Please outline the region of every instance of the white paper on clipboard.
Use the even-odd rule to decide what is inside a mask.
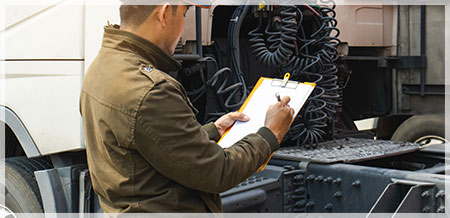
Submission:
[[[294,118],[298,113],[315,87],[315,83],[299,83],[291,81],[284,87],[277,84],[273,79],[261,77],[239,111],[249,116],[250,120],[247,122],[243,122],[237,121],[221,138],[218,143],[222,148],[228,148],[247,135],[251,133],[256,133],[258,129],[264,126],[265,116],[269,106],[277,103],[277,98],[275,97],[275,93],[279,93],[281,97],[288,96],[291,98],[289,105],[291,107],[295,110]]]

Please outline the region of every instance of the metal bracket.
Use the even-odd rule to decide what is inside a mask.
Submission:
[[[435,186],[436,184],[434,183],[418,181],[410,180],[400,179],[392,178],[391,181],[396,184],[408,185],[413,186]]]
[[[339,59],[346,61],[377,61],[378,67],[381,68],[389,68],[406,69],[410,69],[414,68],[419,69],[425,69],[427,66],[427,57],[425,56],[389,56],[385,57],[363,56],[344,56],[346,57],[342,57]]]
[[[378,66],[381,67],[393,68],[402,69],[409,69],[414,68],[419,69],[423,69],[427,67],[427,60],[426,56],[389,56],[384,59],[384,60],[385,61],[381,60],[378,62]]]
[[[402,92],[403,94],[416,95],[423,95],[421,94],[430,95],[443,95],[447,94],[446,91],[447,87],[443,85],[423,85],[424,88],[423,93],[421,89],[422,85],[420,84],[416,85],[412,84],[402,84]]]
[[[421,194],[424,190],[432,188],[437,184],[433,183],[427,182],[408,180],[391,178],[392,182],[387,186],[381,195],[371,209],[369,213],[366,217],[367,218],[377,217],[373,213],[394,213],[394,218],[397,213],[418,213],[422,212],[425,204],[423,198]]]
[[[308,164],[311,162],[307,161],[300,161],[298,165],[299,168],[302,169],[306,172],[307,170]]]
[[[70,212],[68,208],[69,206],[65,196],[64,189],[63,185],[60,180],[60,177],[56,169],[51,169],[47,170],[38,171],[34,172],[42,197],[43,196],[42,200],[44,209],[44,212],[49,213],[66,213]]]

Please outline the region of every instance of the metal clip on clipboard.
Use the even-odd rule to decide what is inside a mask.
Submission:
[[[271,83],[272,86],[276,86],[285,88],[296,89],[299,83],[294,81],[290,81],[289,79],[290,77],[290,73],[286,73],[283,78],[284,79],[273,79]]]

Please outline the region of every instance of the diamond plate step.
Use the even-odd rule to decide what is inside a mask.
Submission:
[[[321,143],[314,149],[308,149],[301,147],[285,147],[281,148],[274,153],[273,158],[277,159],[299,161],[308,161],[314,163],[334,163],[338,162],[349,163],[354,163],[373,159],[377,159],[400,154],[412,152],[420,149],[420,145],[415,143],[367,139],[351,138],[345,138],[336,140],[328,141]]]

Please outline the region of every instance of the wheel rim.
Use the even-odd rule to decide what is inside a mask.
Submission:
[[[3,215],[3,217],[8,218],[17,218],[17,217],[14,212],[12,212],[9,208],[2,204],[0,204],[0,215]]]
[[[421,137],[413,142],[423,145],[432,145],[439,144],[450,143],[444,138],[439,136],[433,135],[429,135]]]

